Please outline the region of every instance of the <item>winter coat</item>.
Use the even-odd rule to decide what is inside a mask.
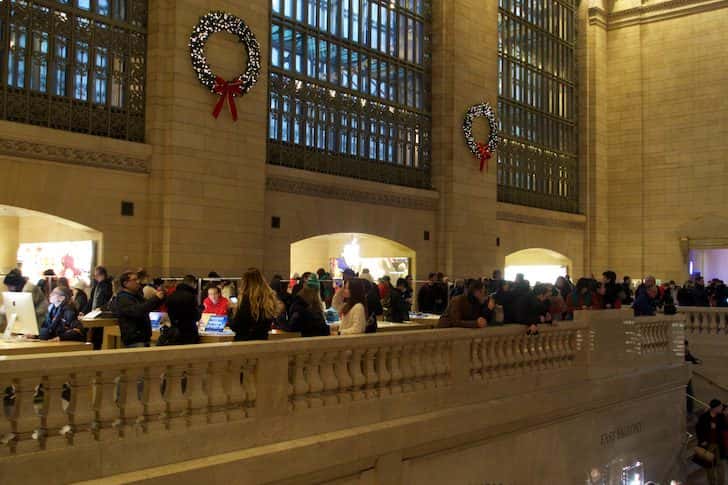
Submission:
[[[50,340],[57,337],[62,341],[79,341],[84,342],[86,339],[84,328],[77,318],[77,312],[74,305],[65,302],[60,306],[51,305],[40,330],[39,338],[42,340]]]
[[[276,318],[267,318],[261,311],[257,319],[253,318],[249,300],[244,298],[239,304],[238,309],[229,326],[235,333],[235,341],[267,340],[270,331]]]
[[[478,328],[477,320],[482,317],[482,303],[475,298],[469,295],[460,295],[453,298],[445,312],[440,318],[438,325],[439,328],[457,327],[472,328]]]
[[[300,332],[303,337],[309,337],[326,336],[330,335],[330,330],[327,324],[324,316],[323,309],[319,309],[311,308],[304,299],[298,296],[293,299],[290,309],[290,315],[287,328],[293,332]]]
[[[389,295],[389,306],[387,310],[386,317],[389,322],[400,323],[409,320],[409,313],[411,305],[405,300],[403,292],[396,288],[390,288]]]
[[[122,290],[117,293],[112,306],[112,311],[119,324],[122,342],[126,346],[139,343],[149,343],[152,335],[151,322],[149,317],[149,313],[156,310],[163,302],[156,295],[149,300],[145,300],[141,294],[134,294],[126,290]]]
[[[112,279],[106,279],[99,282],[94,281],[88,301],[85,307],[82,311],[85,313],[89,313],[94,310],[101,308],[105,308],[109,303],[113,295]]]
[[[197,302],[197,293],[195,289],[185,284],[179,284],[174,293],[167,298],[167,307],[169,319],[172,328],[176,329],[175,336],[168,344],[179,345],[196,344],[200,342],[198,331],[197,322],[200,320],[201,316]]]

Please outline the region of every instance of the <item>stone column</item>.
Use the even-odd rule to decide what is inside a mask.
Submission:
[[[495,263],[496,233],[496,207],[497,193],[495,156],[490,162],[488,171],[479,172],[479,162],[470,152],[465,143],[462,131],[463,118],[470,105],[485,101],[497,108],[497,89],[498,2],[489,0],[433,0],[432,43],[433,185],[441,193],[436,237],[437,245],[437,268],[452,277],[480,276],[491,273]],[[485,141],[488,134],[487,122],[480,120],[474,125],[474,136]]]
[[[152,268],[153,272],[175,275],[190,271],[202,274],[212,270],[222,273],[239,273],[248,267],[262,265],[263,247],[263,208],[266,154],[267,68],[269,29],[269,1],[263,0],[201,2],[193,0],[160,0],[149,3],[147,105],[147,143],[154,145],[150,189],[149,262],[161,266]],[[188,38],[199,17],[212,10],[223,10],[240,17],[250,26],[260,43],[263,66],[258,83],[246,96],[236,98],[239,120],[233,123],[227,105],[217,120],[211,114],[217,98],[198,82],[189,57]],[[245,69],[248,57],[244,47],[233,35],[218,33],[208,40],[207,55],[213,71],[229,81]]]

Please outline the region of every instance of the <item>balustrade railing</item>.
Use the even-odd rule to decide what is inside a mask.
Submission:
[[[685,330],[687,334],[699,334],[728,335],[728,308],[706,307],[679,307],[679,313],[684,314],[686,319]]]
[[[389,420],[439,410],[444,406],[460,406],[491,399],[504,389],[495,383],[506,378],[514,392],[528,392],[536,386],[551,387],[588,379],[590,365],[606,366],[604,359],[619,359],[606,352],[598,363],[592,360],[595,320],[612,322],[603,328],[630,328],[641,355],[658,356],[649,362],[671,362],[676,319],[623,319],[627,312],[585,312],[573,322],[563,322],[557,326],[541,326],[539,336],[527,336],[522,325],[480,329],[445,329],[267,342],[227,343],[180,347],[34,355],[0,358],[0,390],[3,408],[0,417],[0,482],[4,475],[3,464],[14,463],[14,457],[35,455],[40,460],[44,452],[78,448],[114,454],[112,443],[134,443],[141,457],[161,439],[186,440],[188,436],[220,437],[220,433],[232,433],[216,446],[218,452],[240,449],[255,443],[241,444],[246,429],[261,444],[379,422],[385,414]],[[184,448],[163,456],[168,463],[199,457],[194,449]],[[122,464],[103,473],[117,473],[150,466],[119,460]],[[621,337],[603,334],[607,345],[626,345],[625,331]],[[74,478],[95,478],[98,474],[77,474]],[[276,433],[266,431],[277,421]]]

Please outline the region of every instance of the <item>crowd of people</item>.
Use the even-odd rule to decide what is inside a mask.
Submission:
[[[442,273],[432,272],[416,291],[412,277],[399,278],[394,284],[388,275],[376,280],[366,268],[359,273],[347,268],[337,280],[322,268],[286,279],[277,274],[268,283],[259,270],[251,268],[237,281],[223,279],[212,271],[204,281],[190,274],[179,280],[152,279],[145,270],[127,271],[113,280],[103,266],[95,269],[89,294],[81,284],[69,285],[67,278],[57,278],[50,269],[35,285],[16,268],[3,280],[9,291],[32,292],[41,339],[84,340],[87,336],[79,317],[97,309],[109,310],[119,322],[122,343],[127,347],[150,346],[152,333],[149,313],[166,312],[170,322],[161,331],[158,345],[191,344],[199,342],[198,324],[203,314],[225,317],[237,340],[266,340],[272,328],[299,333],[305,337],[325,336],[335,332],[342,335],[376,332],[378,317],[394,323],[408,321],[412,310],[440,316],[439,327],[479,328],[507,323],[525,325],[529,334],[538,333],[538,325],[573,319],[575,310],[633,308],[636,316],[654,315],[658,310],[668,314],[676,312],[676,302],[683,306],[728,306],[728,288],[720,280],[712,280],[708,286],[698,277],[677,288],[673,281],[658,285],[654,277],[648,275],[635,290],[629,275],[619,281],[614,271],[605,271],[600,278],[579,278],[575,284],[567,274],[552,283],[537,283],[533,286],[520,274],[512,281],[505,281],[498,269],[489,277],[449,281]],[[100,330],[90,335],[95,347],[101,348],[101,335]],[[336,324],[332,325],[326,315],[334,312]],[[502,319],[497,318],[496,307],[502,307]],[[200,281],[208,283],[198,290]]]

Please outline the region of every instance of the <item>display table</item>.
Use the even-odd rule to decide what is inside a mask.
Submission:
[[[120,332],[118,325],[106,327],[104,333],[102,350],[113,349],[124,347],[121,343]],[[200,332],[200,344],[230,342],[234,341],[234,333],[227,331],[222,333],[214,332]],[[269,334],[269,340],[281,340],[301,337],[301,334],[296,332],[287,332],[279,330],[272,330]],[[160,330],[152,330],[151,342],[154,343],[158,340],[160,334]]]
[[[65,352],[93,350],[92,345],[84,342],[66,341],[46,341],[26,340],[8,341],[0,340],[0,356],[9,356],[48,353]]]
[[[118,326],[118,321],[114,318],[106,318],[86,319],[82,318],[79,320],[83,326],[87,331],[87,341],[91,342],[91,329],[101,329],[101,331],[105,333],[104,329],[112,327]]]
[[[439,315],[423,313],[410,312],[409,320],[407,321],[414,323],[429,325],[429,328],[436,328],[438,325],[440,317]]]
[[[428,330],[433,328],[432,323],[426,323],[408,322],[396,323],[385,321],[379,321],[378,324],[377,332],[392,332],[401,331],[424,330]]]

